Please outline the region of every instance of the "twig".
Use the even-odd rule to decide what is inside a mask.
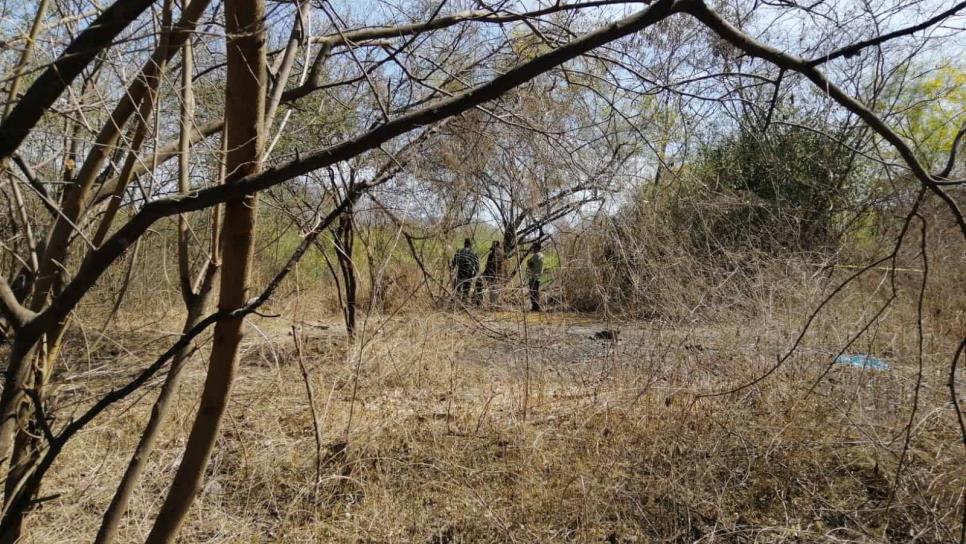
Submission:
[[[316,472],[313,491],[314,495],[318,495],[319,486],[321,482],[322,460],[322,438],[320,421],[316,407],[315,397],[309,374],[305,365],[304,360],[300,326],[292,325],[292,333],[296,351],[297,359],[302,375],[308,401],[309,408],[312,416],[315,442],[316,444]]]

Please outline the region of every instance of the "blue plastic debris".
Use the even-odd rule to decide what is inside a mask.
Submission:
[[[845,365],[860,368],[882,371],[889,370],[890,366],[886,361],[867,355],[841,355],[836,358],[835,363],[841,365]]]

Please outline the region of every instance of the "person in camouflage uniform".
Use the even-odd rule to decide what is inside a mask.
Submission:
[[[479,261],[478,257],[471,247],[472,243],[470,238],[465,238],[463,248],[456,252],[451,263],[451,267],[455,273],[455,289],[459,294],[460,298],[464,300],[468,300],[471,290],[474,278],[479,271]]]
[[[484,289],[489,290],[489,300],[491,305],[496,305],[498,302],[498,297],[503,274],[503,270],[505,255],[503,250],[499,241],[495,239],[492,243],[490,251],[485,264],[484,270],[477,283],[476,294],[478,304],[482,302]]]
[[[541,311],[540,298],[541,279],[544,269],[544,258],[540,241],[536,242],[532,248],[532,252],[527,265],[527,270],[529,294],[531,305],[531,310],[535,312]]]

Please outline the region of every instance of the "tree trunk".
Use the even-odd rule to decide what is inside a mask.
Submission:
[[[155,443],[160,430],[170,410],[170,403],[180,383],[181,371],[194,349],[189,345],[182,349],[175,357],[158,396],[152,408],[151,414],[126,470],[110,504],[105,513],[99,530],[94,542],[98,544],[107,544],[113,541],[132,494]],[[205,315],[209,294],[212,290],[209,285],[207,292],[201,291],[188,308],[188,314],[183,327],[183,333],[190,331]]]
[[[42,448],[40,430],[32,404],[22,397],[15,407],[20,431],[15,434],[9,469],[5,479],[4,503],[11,521],[10,529],[0,537],[0,543],[16,542],[19,538],[26,513],[26,506],[38,490],[26,484],[27,477]],[[171,26],[172,0],[166,0],[163,11],[162,31],[155,56],[161,59],[159,63],[144,69],[145,76],[144,93],[140,105],[135,147],[131,150],[128,162],[133,163],[137,147],[143,141],[156,96],[155,92],[158,88],[167,58],[167,49]],[[41,404],[47,394],[46,390],[51,368],[58,355],[61,342],[68,320],[64,319],[54,325],[47,333],[42,348],[33,350],[33,355],[24,362],[32,362],[32,368],[20,374],[19,386],[29,388]],[[52,256],[46,255],[40,270],[46,270],[41,283],[42,290],[37,293],[33,301],[34,311],[40,310],[46,303],[48,293],[58,284],[64,258],[67,254],[62,252]],[[0,429],[0,433],[5,433],[8,429]],[[109,219],[105,219],[104,223],[109,224]],[[66,244],[61,248],[66,252]],[[102,236],[107,232],[98,232]],[[0,440],[0,446],[6,445]]]
[[[135,79],[101,131],[96,144],[75,182],[65,190],[62,200],[62,214],[57,217],[49,235],[37,273],[30,308],[37,313],[45,307],[51,294],[59,283],[68,252],[68,244],[75,229],[74,225],[83,211],[84,195],[90,192],[96,179],[95,172],[106,162],[108,150],[116,142],[122,128],[146,94],[150,81],[159,77],[160,63],[171,55],[166,44],[161,43]],[[22,390],[29,385],[24,381],[10,382],[11,378],[29,379],[30,374],[18,366],[33,364],[32,358],[16,361],[11,358],[4,385],[4,393],[0,401],[0,456],[5,456],[15,442],[15,432],[18,412],[23,412],[30,418],[29,404],[24,412]],[[49,372],[48,363],[55,357],[66,322],[66,318],[53,324],[48,332],[46,350],[29,348],[34,357],[40,357],[36,374],[41,378]],[[180,46],[204,11],[210,0],[197,0],[182,12],[182,18],[170,36],[172,48]],[[128,4],[138,4],[135,2],[117,2],[111,9]],[[20,106],[19,102],[9,116],[14,117]],[[20,475],[12,475],[16,480]]]
[[[31,363],[35,356],[35,341],[25,341],[15,338],[8,361],[8,367],[5,378],[6,383],[26,383],[32,371]],[[5,414],[2,422],[4,430],[9,429],[9,433],[4,435],[13,438],[13,432],[22,423],[25,428],[33,427],[27,420],[32,412],[22,387],[12,388],[4,387],[1,402],[13,408],[9,414]],[[10,467],[5,483],[4,506],[15,509],[23,501],[18,500],[26,468],[17,464],[24,452],[22,443],[11,455]],[[12,522],[0,536],[0,543],[7,544],[16,542],[20,537],[23,521],[22,513],[11,518]],[[18,437],[24,433],[18,433]],[[9,444],[4,445],[9,448]]]
[[[14,448],[5,482],[5,504],[12,518],[21,518],[27,514],[21,507],[27,501],[19,500],[18,495],[25,493],[33,495],[37,490],[23,487],[26,477],[41,448],[39,429],[34,428],[37,424],[33,406],[22,399],[17,405],[19,427],[28,431],[17,432],[14,441]],[[67,323],[66,319],[55,324],[46,336],[46,342],[42,349],[36,350],[32,370],[22,374],[21,386],[30,388],[41,402],[45,398],[47,382],[52,364],[56,358]],[[144,73],[151,72],[154,77],[146,78],[145,93],[139,108],[139,125],[136,129],[138,142],[143,141],[147,128],[148,118],[152,111],[157,89],[167,56],[167,48],[171,24],[171,0],[167,0],[164,5],[163,28],[157,50],[162,61]],[[64,254],[52,257],[45,255],[44,266],[47,270],[47,277],[43,284],[43,291],[32,300],[36,311],[46,304],[47,294],[57,283],[52,277],[59,275],[60,270],[54,271],[50,266],[61,268]],[[0,542],[14,542],[19,536],[22,520],[17,520],[11,525],[13,529],[0,537]],[[131,151],[132,157],[137,149]]]
[[[356,326],[357,292],[357,282],[356,273],[352,257],[354,242],[354,235],[353,212],[351,206],[340,219],[334,233],[335,251],[343,281],[345,298],[344,313],[347,334],[350,338],[354,337]]]
[[[226,108],[225,114],[228,149],[226,183],[232,183],[259,170],[264,141],[263,120],[265,105],[265,78],[266,74],[265,35],[263,26],[264,0],[228,0],[225,4],[225,15],[228,38],[227,51]],[[231,387],[236,370],[238,349],[241,339],[243,316],[222,320],[216,325],[207,376],[198,411],[186,447],[183,459],[156,521],[146,541],[150,544],[169,543],[173,541],[200,487],[227,405]],[[247,302],[254,241],[257,200],[252,196],[229,202],[226,206],[222,242],[224,267],[220,284],[219,310],[228,311],[241,307]]]
[[[180,383],[181,370],[193,351],[192,345],[187,345],[176,355],[159,394],[138,444],[112,500],[103,517],[101,525],[94,544],[108,544],[113,541],[132,494],[170,409],[170,402]],[[190,247],[188,239],[187,218],[182,215],[179,219],[179,236],[178,253],[180,286],[187,313],[182,332],[187,333],[200,322],[205,315],[212,292],[213,283],[218,271],[218,264],[215,259],[209,261],[197,283],[193,281],[190,263]],[[190,189],[189,179],[190,159],[190,135],[194,109],[192,86],[193,57],[190,38],[183,47],[183,59],[181,101],[181,130],[179,150],[179,191],[186,194]],[[211,228],[213,235],[211,251],[214,256],[217,252],[217,242],[218,220],[213,218]]]
[[[9,407],[0,413],[0,458],[0,467],[4,463],[9,452],[13,435],[13,426],[15,422],[13,407],[19,392],[18,387],[10,388],[10,383],[21,384],[26,375],[24,366],[29,359],[29,355],[19,354],[19,360],[15,359],[16,349],[11,354],[6,374],[5,385],[0,403],[0,408]],[[36,38],[45,16],[49,0],[41,0],[39,4],[24,48],[14,74],[8,93],[8,98],[0,122],[7,117],[12,106],[16,100],[22,80],[22,75],[32,56]],[[19,190],[16,185],[16,181],[11,178],[11,183],[21,213],[26,213]],[[36,261],[36,247],[32,251],[32,257],[33,275],[37,272],[38,265]],[[8,165],[7,161],[2,161],[3,166],[2,170],[6,170]],[[32,234],[27,230],[28,238],[32,238]],[[25,228],[29,229],[29,223],[25,223]],[[26,221],[26,216],[21,216],[22,220]],[[31,239],[27,243],[34,243]]]

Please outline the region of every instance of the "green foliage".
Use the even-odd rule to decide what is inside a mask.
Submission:
[[[688,226],[696,246],[725,250],[754,249],[771,254],[827,249],[836,242],[838,212],[849,202],[853,189],[850,174],[854,166],[853,155],[848,149],[816,131],[783,124],[773,124],[765,134],[744,126],[735,134],[705,149],[697,161],[690,183],[699,191],[705,191],[714,205]]]
[[[862,218],[850,210],[861,194],[856,182],[860,173],[852,152],[819,132],[828,128],[805,129],[799,126],[774,123],[765,133],[745,126],[707,146],[674,174],[664,173],[661,184],[647,184],[631,195],[628,203],[614,215],[595,222],[580,241],[574,240],[565,254],[561,285],[566,301],[575,309],[629,312],[639,316],[674,315],[717,300],[727,307],[741,300],[769,264],[812,260],[810,253],[830,251],[841,243],[843,230],[863,227]],[[728,296],[714,286],[727,285]]]
[[[916,78],[901,95],[900,105],[902,126],[908,136],[915,144],[919,153],[935,168],[939,168],[948,155],[954,138],[963,123],[966,110],[966,71],[953,67],[944,67],[924,77]]]

